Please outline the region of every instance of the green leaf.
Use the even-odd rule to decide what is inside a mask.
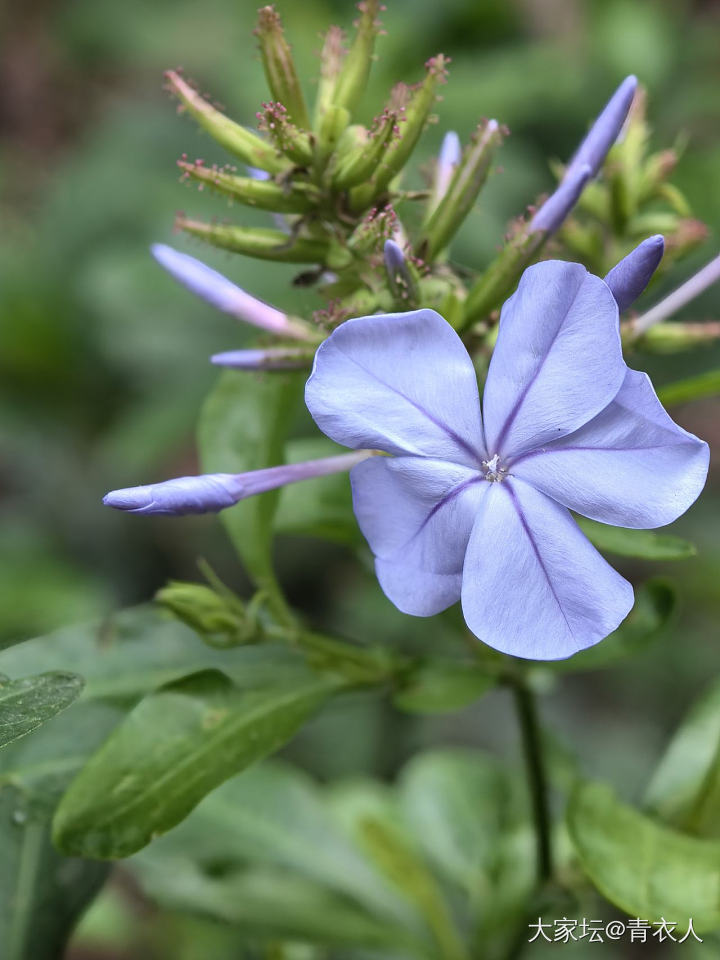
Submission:
[[[473,703],[496,684],[496,678],[476,663],[434,659],[424,662],[407,676],[392,701],[398,708],[411,713],[439,713],[459,710]]]
[[[720,370],[713,370],[681,380],[658,389],[658,397],[664,405],[671,406],[710,396],[714,396],[720,393]]]
[[[67,853],[97,858],[125,857],[180,822],[206,794],[231,776],[282,746],[325,699],[338,689],[339,680],[318,675],[303,684],[278,684],[255,690],[241,690],[218,671],[204,671],[151,694],[137,705],[77,776],[60,803],[54,822],[54,839],[59,848]]]
[[[577,523],[588,538],[599,550],[618,555],[657,561],[683,559],[696,555],[696,548],[692,543],[676,536],[645,530],[637,530],[611,526],[581,517],[575,517]]]
[[[304,877],[355,901],[371,911],[411,925],[405,905],[367,862],[335,821],[322,793],[307,775],[285,763],[275,760],[254,767],[233,778],[206,797],[182,824],[135,856],[131,862],[142,877],[147,869],[172,870],[172,862],[190,858],[208,873],[216,872],[219,865],[275,867]]]
[[[550,666],[553,672],[569,672],[610,666],[642,651],[659,636],[668,623],[675,609],[675,595],[671,586],[663,579],[651,579],[636,591],[634,608],[616,631],[596,645],[580,652],[567,660],[553,662]]]
[[[720,682],[716,682],[694,705],[673,738],[652,779],[645,798],[648,808],[664,821],[689,833],[720,839]]]
[[[0,653],[0,671],[12,676],[22,676],[46,670],[73,671],[85,677],[83,700],[108,699],[132,702],[160,686],[205,669],[217,669],[229,674],[236,684],[249,689],[275,682],[303,682],[313,676],[301,656],[285,647],[266,645],[227,650],[212,649],[192,630],[156,606],[148,605],[120,611],[104,622],[79,625],[24,642]]]
[[[339,543],[352,544],[363,542],[353,511],[350,482],[346,473],[338,473],[307,480],[282,488],[274,529],[281,533],[305,536],[312,536]],[[287,462],[295,462],[332,456],[343,452],[343,448],[322,437],[291,440],[287,446]]]
[[[691,917],[697,933],[720,928],[720,843],[688,836],[660,824],[619,801],[608,786],[594,783],[582,783],[572,797],[568,809],[568,823],[571,837],[585,871],[598,890],[612,903],[630,915],[652,922],[662,917],[677,923],[677,930],[685,930]]]
[[[121,716],[119,709],[104,704],[79,702],[46,723],[31,736],[12,742],[0,752],[0,848],[2,852],[2,869],[0,873],[0,939],[3,960],[54,960],[63,955],[66,942],[78,917],[101,886],[107,874],[107,864],[62,857],[51,845],[50,822],[54,808],[68,782]]]
[[[232,872],[219,878],[208,875],[189,860],[156,865],[144,871],[142,882],[144,889],[163,905],[174,910],[203,913],[231,924],[244,932],[250,938],[267,941],[290,940],[337,946],[411,950],[417,955],[428,956],[423,944],[401,928],[370,914],[346,899],[308,880],[277,869],[263,868]]]
[[[199,423],[198,436],[203,471],[239,473],[284,463],[284,446],[291,423],[293,409],[303,378],[301,374],[263,373],[248,375],[227,369],[221,376],[205,402]],[[272,541],[273,521],[279,498],[279,490],[248,498],[222,513],[221,517],[238,553],[258,587],[273,589],[275,584],[272,561]]]
[[[49,672],[12,681],[4,681],[0,677],[0,747],[27,734],[67,707],[79,696],[84,684],[83,678],[75,674],[56,672]]]

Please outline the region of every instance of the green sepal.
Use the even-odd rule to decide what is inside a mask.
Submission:
[[[295,180],[285,186],[270,180],[261,180],[249,177],[238,176],[216,166],[207,167],[202,164],[181,160],[177,164],[186,177],[207,186],[248,206],[280,213],[306,213],[313,209],[319,198],[318,190],[310,184]]]
[[[180,101],[183,106],[203,129],[220,145],[247,164],[275,174],[289,172],[293,165],[271,145],[262,139],[256,134],[228,118],[207,101],[175,71],[167,71],[165,75],[169,89]]]
[[[381,7],[380,0],[366,0],[358,5],[361,13],[356,26],[356,32],[350,49],[340,67],[333,91],[333,100],[336,106],[345,108],[351,115],[365,91],[372,63],[375,40],[380,28],[378,16]]]
[[[397,114],[387,113],[376,131],[370,133],[363,127],[358,125],[348,128],[338,151],[337,160],[331,171],[331,180],[333,188],[340,190],[346,190],[369,179],[377,169],[385,153],[392,138],[396,134]]]
[[[280,16],[271,5],[260,8],[255,32],[258,38],[263,65],[268,85],[274,99],[282,104],[287,110],[292,120],[297,126],[306,130],[310,129],[310,123],[306,105],[289,45],[285,38]]]
[[[495,121],[490,121],[478,127],[454,172],[446,193],[434,208],[429,210],[429,217],[422,231],[418,247],[419,255],[430,262],[444,249],[455,234],[471,210],[487,178],[496,151],[502,141],[502,131]]]
[[[328,242],[319,239],[297,236],[289,236],[280,230],[265,228],[250,228],[192,220],[180,215],[176,220],[176,227],[219,248],[261,259],[281,262],[325,264],[328,253]]]

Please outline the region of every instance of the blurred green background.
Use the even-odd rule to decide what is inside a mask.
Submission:
[[[169,578],[196,579],[196,556],[205,555],[228,582],[243,590],[244,581],[216,519],[133,518],[101,507],[101,495],[108,489],[195,471],[193,430],[203,396],[215,378],[207,356],[242,344],[247,333],[176,287],[150,259],[148,244],[167,240],[217,266],[250,291],[296,313],[316,307],[312,293],[291,288],[292,268],[246,261],[171,235],[175,210],[261,223],[264,215],[234,209],[179,182],[174,162],[182,152],[211,161],[225,159],[162,92],[162,71],[180,64],[236,118],[250,125],[266,91],[252,33],[256,4],[241,0],[124,0],[26,0],[0,9],[0,512],[0,636],[25,637],[145,600]],[[658,149],[687,134],[689,144],[673,179],[711,230],[708,242],[646,296],[647,306],[716,253],[720,211],[720,9],[715,2],[607,0],[390,0],[377,63],[365,102],[368,120],[378,111],[392,82],[419,79],[424,61],[439,50],[452,56],[450,79],[419,153],[427,162],[450,127],[466,137],[482,116],[495,116],[512,130],[501,154],[502,174],[494,177],[452,251],[456,260],[478,269],[490,259],[508,221],[553,182],[547,160],[567,158],[597,111],[623,75],[634,71],[649,91],[649,117]],[[699,558],[659,568],[626,563],[620,568],[635,580],[659,571],[678,581],[682,606],[673,628],[654,648],[625,668],[564,680],[547,702],[548,718],[591,775],[608,777],[630,798],[644,781],[671,729],[707,679],[720,673],[720,530],[718,478],[712,475],[705,496],[674,529],[698,543]],[[347,700],[310,726],[289,753],[321,778],[368,771],[387,777],[421,745],[455,743],[514,749],[515,725],[503,695],[493,693],[468,711],[431,721],[412,721],[367,696]],[[432,622],[404,618],[389,605],[370,576],[342,548],[295,540],[279,544],[279,563],[292,600],[322,622],[341,624],[350,635],[416,644],[443,642]],[[278,4],[309,96],[322,32],[331,21],[350,27],[351,3],[287,0]],[[659,384],[720,365],[720,348],[662,359],[637,356],[633,365],[651,370]],[[719,402],[704,400],[674,411],[679,422],[716,446],[720,441]],[[687,319],[720,319],[720,287],[686,309]],[[191,946],[168,947],[170,957],[195,957]]]

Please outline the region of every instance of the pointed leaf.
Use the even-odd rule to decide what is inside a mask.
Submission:
[[[67,707],[80,695],[84,683],[83,678],[76,674],[56,672],[49,672],[12,681],[0,679],[0,747],[30,732]]]
[[[180,822],[206,794],[232,775],[281,747],[339,685],[335,678],[317,676],[303,684],[277,685],[255,690],[241,690],[218,671],[204,671],[153,693],[140,702],[77,776],[63,798],[54,819],[54,839],[61,851],[96,858],[126,857]]]
[[[611,526],[581,517],[575,517],[576,521],[587,537],[600,551],[622,556],[635,557],[648,560],[670,560],[683,559],[696,555],[696,547],[690,542],[675,536],[649,530],[631,529]]]
[[[648,788],[645,801],[651,811],[666,822],[689,833],[720,839],[720,682],[716,682],[694,705],[671,741]]]
[[[579,785],[568,807],[568,823],[571,836],[585,872],[601,893],[612,903],[632,916],[652,922],[662,917],[676,923],[679,931],[686,930],[690,917],[697,933],[720,928],[720,843],[688,836],[661,825],[618,800],[608,786],[587,782]]]

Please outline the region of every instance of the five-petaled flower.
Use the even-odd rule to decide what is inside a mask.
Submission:
[[[339,444],[356,449],[373,448],[390,455],[365,459],[351,469],[354,511],[373,553],[378,579],[388,598],[404,613],[431,616],[461,600],[465,620],[476,637],[502,652],[530,659],[562,659],[605,638],[625,618],[633,604],[633,587],[608,564],[581,532],[569,511],[612,525],[648,529],[670,523],[691,506],[704,485],[708,464],[708,445],[675,424],[661,405],[646,374],[627,368],[621,350],[616,296],[620,300],[623,278],[600,280],[578,263],[547,261],[529,268],[502,310],[498,338],[485,384],[482,415],[474,366],[459,336],[441,316],[428,308],[402,314],[368,316],[346,321],[319,347],[306,389],[306,404],[320,429]]]

